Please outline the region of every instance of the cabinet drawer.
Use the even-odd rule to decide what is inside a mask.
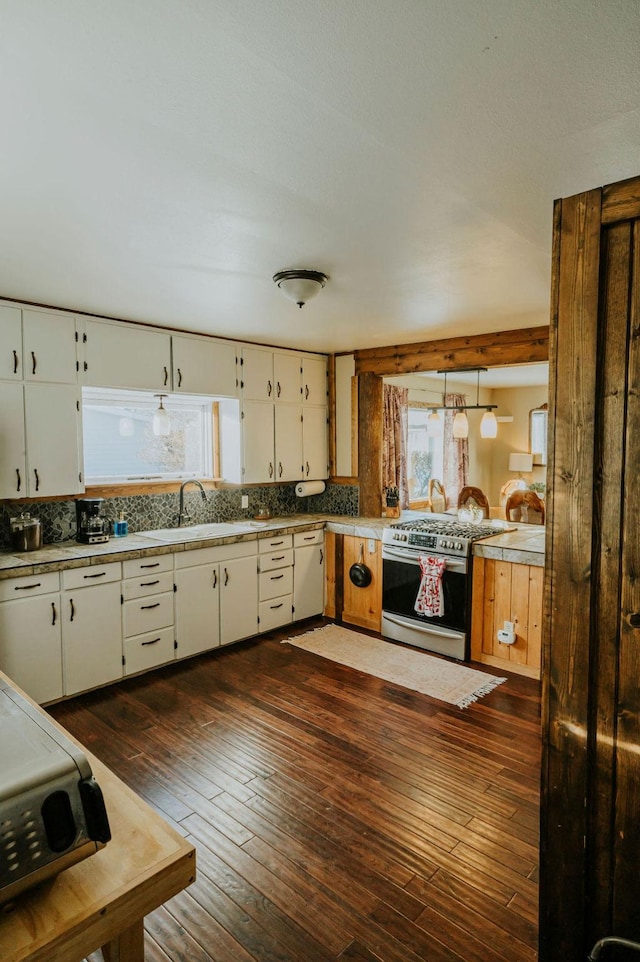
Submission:
[[[60,587],[60,581],[59,572],[49,572],[49,573],[8,579],[0,581],[0,601],[13,600],[58,591]]]
[[[322,544],[324,540],[324,529],[318,529],[310,531],[300,532],[294,534],[294,546],[296,548],[318,543]]]
[[[174,639],[174,627],[167,627],[154,631],[124,639],[124,651],[125,663],[124,670],[126,675],[143,671],[173,660],[175,656]]]
[[[289,567],[281,569],[276,569],[259,573],[259,598],[261,602],[278,597],[282,595],[291,594],[293,590],[293,567]]]
[[[287,549],[276,549],[270,554],[259,555],[259,570],[262,572],[280,568],[288,567],[293,565],[293,548]]]
[[[82,587],[86,587],[102,583],[117,581],[121,580],[121,566],[120,561],[104,564],[65,570],[62,571],[62,585],[63,589],[76,589]]]
[[[169,554],[154,556],[147,556],[137,559],[128,560],[123,562],[123,579],[133,578],[153,573],[164,572],[173,570],[173,554]]]
[[[125,602],[123,608],[123,636],[129,637],[173,625],[173,592],[151,596],[147,599],[138,599]]]
[[[173,583],[174,575],[173,571],[164,571],[166,572],[151,573],[135,578],[129,579],[123,582],[122,589],[123,597],[125,601],[137,598],[142,598],[151,595],[173,591]]]
[[[281,549],[288,549],[293,547],[293,537],[290,533],[269,538],[259,539],[258,546],[259,554],[272,553],[281,553]]]
[[[179,569],[204,564],[213,564],[256,555],[256,541],[252,540],[242,541],[216,546],[191,549],[176,554],[175,566]]]
[[[259,607],[259,631],[262,633],[292,622],[292,600],[291,595],[260,602]]]

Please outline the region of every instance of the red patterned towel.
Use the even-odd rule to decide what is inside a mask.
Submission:
[[[428,617],[441,617],[444,613],[444,602],[442,586],[442,575],[446,563],[444,559],[430,556],[419,556],[419,560],[422,576],[414,607],[415,611]]]

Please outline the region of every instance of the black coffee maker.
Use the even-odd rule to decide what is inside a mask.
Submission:
[[[103,543],[109,541],[109,532],[110,526],[108,520],[101,516],[101,512],[104,498],[85,498],[76,500],[77,532],[76,536],[77,541],[87,544]]]

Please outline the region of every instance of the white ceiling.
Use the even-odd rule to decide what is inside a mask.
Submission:
[[[479,385],[480,389],[505,389],[510,388],[548,386],[548,378],[549,366],[547,362],[513,365],[490,368],[480,372],[479,379],[477,371],[454,371],[447,374],[448,383],[462,384],[475,386]],[[406,383],[409,377],[419,377],[431,380],[439,380],[444,386],[444,375],[433,371],[403,376],[397,378],[385,377],[385,381],[392,383],[396,381]]]
[[[106,4],[77,0],[0,0],[0,296],[309,350],[334,351],[548,323],[552,203],[553,199],[640,173],[640,14],[637,0],[249,0],[110,0]],[[331,276],[326,288],[301,311],[271,283],[273,272],[294,267],[316,268]]]

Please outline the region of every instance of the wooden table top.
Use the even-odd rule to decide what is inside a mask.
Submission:
[[[104,796],[113,838],[103,849],[18,897],[12,910],[4,913],[0,909],[0,959],[4,962],[67,962],[71,959],[81,959],[107,943],[191,883],[195,877],[195,848],[101,763],[87,752],[94,774]]]

